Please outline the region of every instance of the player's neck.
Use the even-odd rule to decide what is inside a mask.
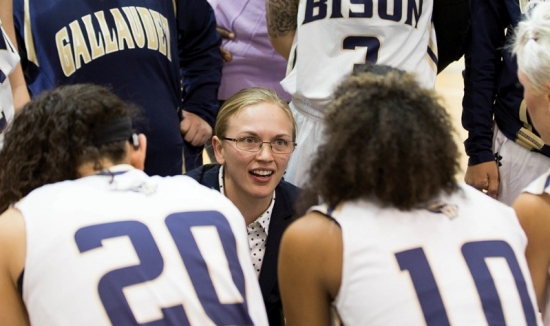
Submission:
[[[101,170],[105,170],[115,165],[114,163],[109,160],[105,159],[101,160],[101,165],[102,169],[98,170],[94,168],[94,162],[88,162],[81,164],[77,170],[80,178],[92,175],[97,173],[101,171]]]

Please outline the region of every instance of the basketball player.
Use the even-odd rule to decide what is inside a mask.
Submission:
[[[79,83],[91,83],[110,86],[119,97],[138,105],[143,111],[148,123],[138,126],[149,138],[148,153],[145,170],[150,175],[176,175],[182,173],[182,149],[185,141],[185,154],[191,156],[185,163],[195,164],[194,156],[202,151],[201,147],[212,135],[212,128],[218,108],[216,96],[221,76],[222,60],[219,51],[221,40],[217,33],[214,14],[206,0],[162,0],[158,1],[136,0],[105,1],[89,0],[75,2],[71,0],[14,0],[14,17],[26,80],[32,96],[60,85]],[[180,81],[180,63],[184,75],[183,102]]]
[[[0,217],[0,325],[267,325],[261,293],[251,264],[242,216],[232,203],[219,193],[201,186],[187,176],[151,177],[140,171],[144,165],[147,138],[142,134],[135,134],[132,127],[133,108],[103,87],[83,84],[63,87],[43,94],[22,109],[7,132],[5,145],[0,154],[0,196],[4,207],[25,195]]]
[[[412,75],[394,70],[385,75],[365,73],[350,77],[338,87],[325,117],[326,137],[314,158],[305,192],[315,201],[320,197],[323,203],[289,226],[282,239],[279,262],[280,286],[287,325],[329,325],[331,305],[346,325],[541,325],[536,309],[535,297],[524,254],[526,239],[513,210],[466,185],[457,184],[454,178],[459,167],[457,146],[453,140],[451,120],[433,92],[420,86]]]
[[[13,118],[15,108],[19,108],[24,104],[29,101],[29,96],[19,62],[20,59],[17,53],[17,49],[12,42],[15,38],[13,23],[12,4],[12,0],[0,0],[0,29],[0,133],[3,131],[6,126]],[[0,134],[0,147],[3,145],[3,135]]]
[[[1,20],[0,23],[0,133],[5,129],[8,123],[13,119],[14,113],[14,99],[11,85],[11,80],[17,77],[11,77],[11,75],[15,73],[14,71],[19,65],[19,57],[8,36],[4,29]],[[3,134],[0,134],[0,149],[3,144]]]
[[[235,204],[243,215],[247,227],[250,252],[262,292],[270,325],[284,325],[283,314],[277,279],[277,265],[280,241],[284,230],[292,222],[294,214],[294,204],[300,189],[282,179],[288,163],[295,148],[296,124],[287,103],[272,90],[260,87],[243,89],[227,99],[220,109],[216,122],[215,135],[212,142],[218,164],[205,165],[186,173],[203,185],[220,191]]]
[[[415,72],[419,82],[424,86],[430,88],[434,86],[437,69],[437,49],[432,21],[433,0],[379,1],[369,1],[364,4],[354,4],[349,0],[314,1],[298,0],[267,0],[266,5],[269,37],[276,50],[288,60],[287,76],[282,82],[283,88],[292,95],[291,107],[297,121],[299,133],[296,142],[300,144],[290,161],[285,180],[300,186],[303,182],[312,155],[323,138],[323,129],[321,123],[327,105],[330,101],[335,86],[343,76],[352,72],[354,65],[367,62],[384,64]]]
[[[469,158],[465,178],[466,183],[511,206],[523,188],[550,167],[550,147],[543,142],[531,122],[523,97],[523,91],[517,77],[517,62],[506,47],[513,36],[513,30],[522,16],[522,9],[527,11],[528,1],[508,0],[471,1],[471,11],[472,37],[465,58],[463,110],[462,115],[462,125],[468,132],[468,137],[464,142],[466,154]]]
[[[519,23],[514,41],[514,52],[517,56],[518,72],[519,79],[523,86],[526,105],[534,126],[540,133],[542,139],[546,144],[550,144],[550,3],[536,5],[528,19]],[[550,264],[550,170],[548,170],[524,189],[524,191],[514,203],[514,208],[526,233],[528,240],[526,254],[534,284],[540,309],[543,315],[543,319],[546,325],[550,325],[550,294],[548,290],[550,276],[549,272]]]

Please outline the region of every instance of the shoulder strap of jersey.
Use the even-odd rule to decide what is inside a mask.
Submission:
[[[337,218],[339,214],[340,210],[340,206],[330,206],[327,204],[322,204],[311,207],[308,211],[309,212],[316,212],[320,213],[325,216],[329,219],[333,221],[338,225],[339,225]]]

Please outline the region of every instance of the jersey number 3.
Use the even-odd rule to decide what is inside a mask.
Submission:
[[[182,212],[169,215],[164,221],[184,263],[197,296],[209,318],[217,325],[252,325],[253,323],[248,313],[246,301],[244,275],[237,255],[235,238],[227,220],[221,213],[214,211],[201,211],[197,212]],[[102,240],[119,237],[126,237],[130,239],[140,263],[136,265],[122,268],[108,272],[99,280],[98,291],[99,295],[110,321],[114,325],[191,325],[182,305],[162,308],[163,319],[141,324],[137,321],[123,292],[125,287],[153,280],[160,276],[164,269],[164,260],[149,228],[143,223],[136,221],[119,221],[84,227],[78,230],[75,235],[75,241],[81,253],[102,247]],[[193,227],[215,227],[220,241],[209,241],[212,246],[218,242],[221,246],[219,252],[224,253],[229,269],[229,274],[242,299],[237,303],[221,303],[215,288],[216,280],[212,280],[207,263],[193,234]]]
[[[343,39],[342,44],[342,48],[345,50],[355,50],[358,48],[366,48],[365,61],[362,63],[357,63],[353,66],[363,64],[367,62],[375,64],[378,60],[380,47],[381,45],[380,41],[377,37],[371,36],[348,36]]]

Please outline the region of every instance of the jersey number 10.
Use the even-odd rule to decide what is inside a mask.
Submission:
[[[527,286],[515,255],[509,244],[503,241],[476,241],[465,243],[462,247],[462,254],[467,264],[477,289],[488,325],[506,325],[501,303],[495,284],[485,259],[492,257],[499,257],[505,259],[513,276],[523,308],[527,325],[537,325],[534,309],[527,290]],[[401,270],[408,270],[424,315],[427,326],[442,325],[450,325],[448,317],[435,279],[423,249],[417,248],[396,253],[395,255]]]

